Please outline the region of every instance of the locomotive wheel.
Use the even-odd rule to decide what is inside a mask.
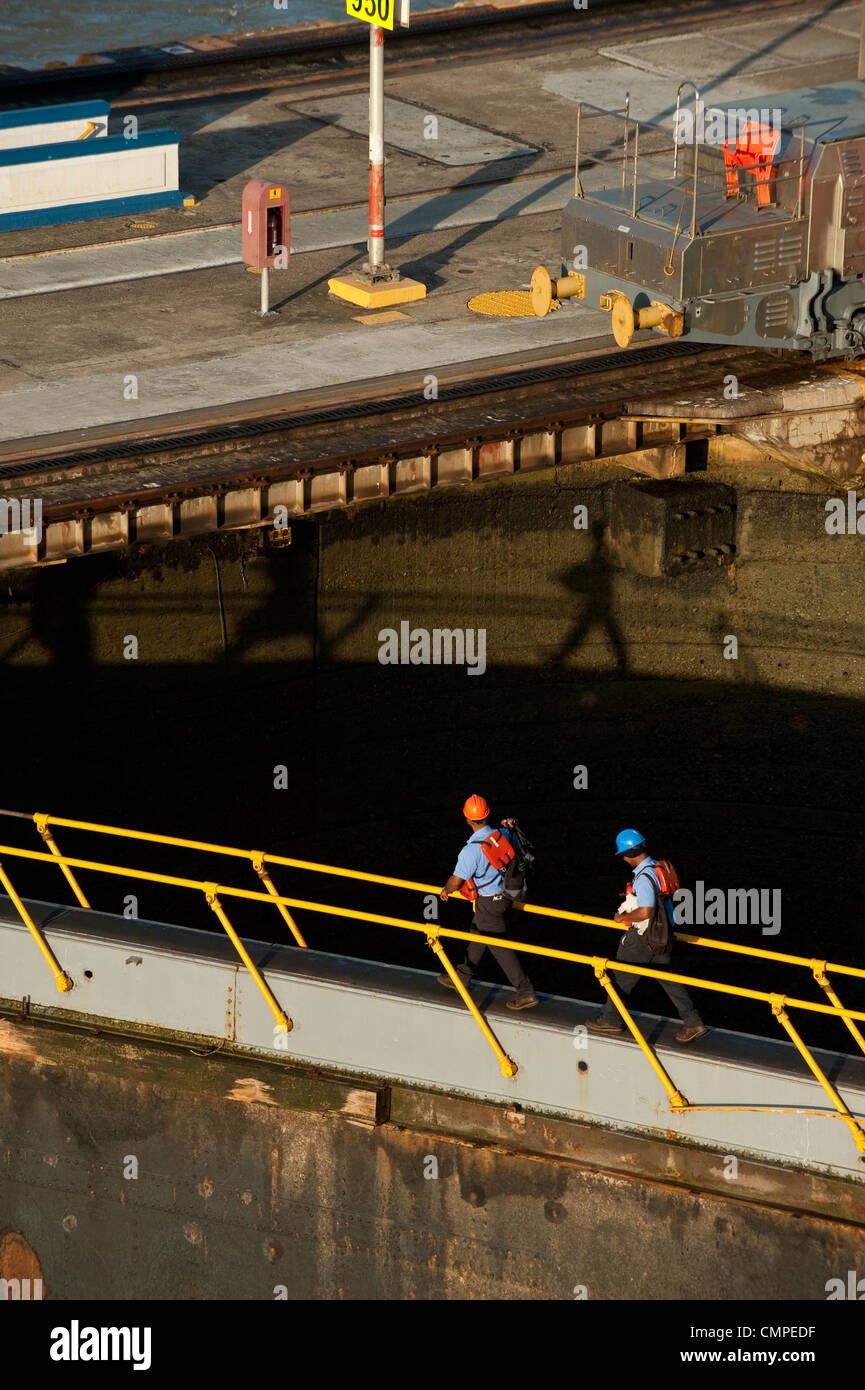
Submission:
[[[623,295],[618,295],[614,302],[611,315],[612,330],[615,341],[620,348],[627,348],[633,336],[635,328],[635,321],[633,309],[627,298]]]
[[[549,313],[553,302],[553,288],[551,278],[545,267],[539,265],[534,271],[531,278],[530,289],[533,310],[536,316],[542,317]]]

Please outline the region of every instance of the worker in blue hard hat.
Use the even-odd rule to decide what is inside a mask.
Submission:
[[[669,861],[657,861],[647,853],[644,835],[629,827],[616,836],[616,854],[634,874],[625,898],[614,919],[628,928],[618,945],[617,959],[630,964],[665,968],[670,964],[674,942],[674,912],[672,896],[678,886],[678,877]],[[660,982],[680,1017],[682,1026],[675,1036],[677,1043],[691,1043],[708,1031],[684,985],[665,980]],[[589,1030],[599,1033],[618,1034],[624,1032],[621,1016],[608,995],[602,1014],[587,1023]],[[618,992],[626,997],[630,995],[640,976],[613,972],[613,981]]]
[[[639,831],[632,829],[626,829],[618,833],[616,840],[616,855],[621,856],[627,851],[635,848],[640,845],[644,844],[644,838]]]

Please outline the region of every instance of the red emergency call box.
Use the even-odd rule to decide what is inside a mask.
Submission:
[[[271,268],[276,264],[278,255],[280,267],[286,265],[290,251],[289,230],[289,195],[286,186],[261,179],[253,179],[244,186],[242,202],[242,261],[257,269]]]

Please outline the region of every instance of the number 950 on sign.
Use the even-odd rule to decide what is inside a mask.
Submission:
[[[346,12],[351,17],[390,30],[394,29],[395,8],[396,0],[346,0]]]

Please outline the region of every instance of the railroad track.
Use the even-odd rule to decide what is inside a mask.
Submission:
[[[282,404],[271,410],[241,413],[232,418],[218,417],[205,424],[179,427],[163,422],[131,435],[123,433],[86,448],[70,448],[67,443],[43,451],[0,456],[0,482],[47,474],[59,465],[65,472],[181,450],[190,451],[233,445],[295,431],[300,427],[344,426],[370,419],[390,417],[394,412],[428,411],[431,403],[418,388],[415,373],[410,382],[394,389],[388,380],[388,394],[382,394],[381,382],[368,383],[347,400],[344,388],[338,400],[318,401],[288,409]],[[442,377],[434,405],[436,409],[485,396],[499,397],[502,392],[523,392],[547,384],[582,380],[634,370],[706,355],[719,350],[704,345],[678,341],[643,344],[628,349],[559,357],[527,365],[475,367],[448,382]]]
[[[24,568],[133,544],[260,527],[273,531],[279,506],[288,522],[335,508],[578,462],[588,464],[637,453],[634,470],[660,478],[684,471],[690,447],[718,432],[716,424],[630,417],[628,402],[681,391],[683,365],[692,390],[711,390],[720,366],[734,360],[738,376],[748,385],[773,384],[797,370],[789,361],[764,354],[681,342],[642,343],[627,350],[509,364],[493,361],[442,374],[438,399],[429,402],[418,390],[416,374],[397,381],[360,383],[351,399],[316,396],[286,408],[284,398],[256,404],[241,416],[209,416],[172,426],[138,421],[135,429],[82,448],[77,440],[37,457],[8,456],[0,465],[0,497],[39,496],[44,531],[37,541],[21,532],[0,538],[0,569]]]
[[[305,85],[325,79],[337,85],[367,81],[367,26],[348,23],[323,26],[301,26],[284,35],[252,35],[231,40],[233,47],[189,54],[171,54],[155,49],[120,51],[107,63],[96,62],[39,72],[7,71],[0,76],[0,109],[76,99],[97,93],[124,108],[167,101],[200,100],[228,94]],[[653,5],[651,15],[637,16],[645,0],[593,0],[587,11],[575,11],[571,0],[550,0],[527,8],[487,8],[425,12],[413,16],[410,30],[397,29],[388,38],[388,70],[405,72],[443,61],[473,61],[481,48],[484,57],[516,55],[519,59],[557,43],[589,43],[602,35],[606,43],[622,33],[639,38],[670,35],[709,22],[753,18],[751,0],[691,0]],[[762,0],[760,18],[795,10],[790,0]],[[182,86],[193,77],[210,78],[208,85]],[[287,64],[296,64],[296,71],[285,73]]]

